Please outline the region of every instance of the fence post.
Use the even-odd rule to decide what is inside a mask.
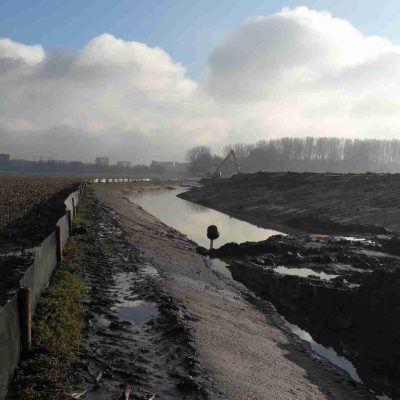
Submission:
[[[75,199],[76,198],[72,197],[72,216],[74,220],[76,217],[76,212]]]
[[[62,234],[60,226],[56,226],[56,252],[57,262],[62,262],[62,251],[63,253],[62,244]]]
[[[68,220],[69,234],[71,237],[73,229],[73,225],[72,223],[73,219],[71,210],[68,210],[67,213]]]
[[[31,295],[31,288],[20,288],[17,293],[19,314],[21,337],[21,353],[23,358],[26,358],[31,350],[32,342],[32,337],[31,333],[32,327],[32,318]]]

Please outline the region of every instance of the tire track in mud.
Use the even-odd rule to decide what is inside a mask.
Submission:
[[[85,303],[87,311],[87,327],[83,345],[79,352],[80,359],[72,378],[73,386],[85,392],[84,399],[120,399],[126,387],[131,387],[130,399],[150,399],[154,394],[161,399],[205,399],[209,398],[205,383],[206,371],[201,368],[198,362],[193,339],[187,324],[197,318],[181,304],[162,290],[158,271],[147,262],[137,248],[125,242],[122,230],[118,226],[112,211],[95,201],[84,239],[87,249],[83,275],[87,288]]]

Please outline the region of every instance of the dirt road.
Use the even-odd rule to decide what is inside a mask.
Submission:
[[[228,179],[221,179],[216,182],[210,181],[202,187],[196,188],[179,196],[183,198],[223,212],[235,217],[266,228],[270,227],[290,233],[356,234],[371,233],[385,233],[385,228],[400,234],[400,210],[399,206],[400,190],[400,174],[341,174],[285,173],[260,173],[253,174],[241,174]]]
[[[201,379],[208,397],[214,399],[275,399],[283,400],[290,399],[335,399],[350,400],[375,398],[365,388],[352,381],[347,374],[312,353],[308,345],[296,338],[283,326],[283,322],[270,303],[257,299],[241,285],[215,273],[209,266],[207,259],[195,253],[195,245],[179,233],[159,221],[134,204],[133,197],[138,187],[130,184],[120,185],[95,185],[95,192],[99,199],[116,212],[117,221],[124,231],[128,241],[138,249],[142,261],[156,270],[159,276],[158,283],[176,302],[182,305],[184,323],[191,333],[196,354],[196,359],[204,373]],[[149,186],[148,189],[163,190]]]

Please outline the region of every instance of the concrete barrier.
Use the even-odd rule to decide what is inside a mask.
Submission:
[[[5,399],[9,382],[12,378],[15,367],[18,365],[20,357],[20,330],[17,295],[15,295],[4,307],[0,309],[0,399]]]
[[[21,337],[20,318],[17,295],[15,295],[5,306],[0,309],[0,400],[6,399],[8,385],[13,375],[14,370],[19,362],[21,354]],[[56,232],[52,232],[41,244],[37,249],[33,264],[25,271],[24,275],[20,281],[20,288],[29,288],[31,293],[31,312],[34,312],[39,301],[42,291],[47,287],[52,274],[57,264],[57,237]],[[80,185],[79,190],[70,194],[64,202],[65,206],[66,214],[58,220],[56,226],[60,228],[61,238],[61,247],[63,249],[70,235],[68,213],[69,210],[74,216],[74,209],[79,203],[80,197],[86,186],[86,182]]]

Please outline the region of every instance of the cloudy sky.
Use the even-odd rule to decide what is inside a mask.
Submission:
[[[0,152],[9,152],[14,157],[37,158],[41,156],[62,159],[92,161],[95,156],[109,156],[114,160],[126,159],[140,164],[153,160],[183,160],[186,149],[194,145],[207,144],[217,153],[227,144],[288,136],[331,136],[373,138],[398,138],[400,130],[400,16],[399,2],[355,1],[323,1],[268,1],[200,0],[196,2],[181,0],[92,1],[84,8],[81,1],[27,1],[3,0],[0,4]]]

